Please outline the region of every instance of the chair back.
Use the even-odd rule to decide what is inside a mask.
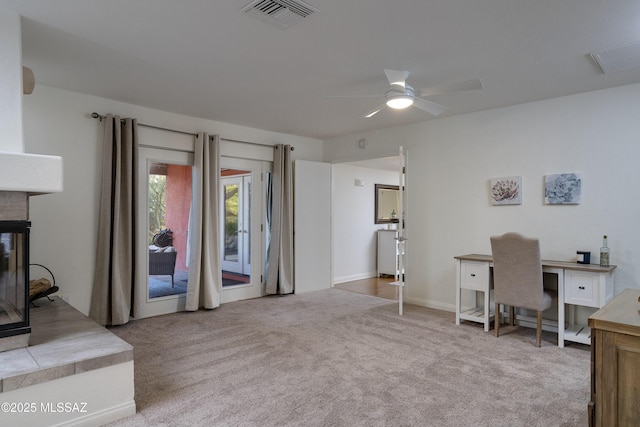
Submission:
[[[493,261],[494,298],[497,303],[534,310],[543,310],[547,307],[544,302],[543,277],[539,240],[534,238],[528,238],[516,233],[511,232],[503,235],[490,237]]]
[[[149,252],[149,275],[175,275],[175,267],[177,255],[177,252],[174,251],[170,252]]]

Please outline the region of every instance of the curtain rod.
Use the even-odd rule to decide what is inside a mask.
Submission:
[[[166,131],[183,134],[193,136],[198,136],[195,133],[178,130],[161,127],[139,123],[138,124],[139,126],[156,129]],[[90,114],[92,118],[101,120],[102,122],[102,120],[107,117],[94,112]],[[120,120],[123,121],[124,123],[124,120]]]
[[[160,130],[172,132],[182,134],[193,136],[197,136],[197,134],[195,133],[178,130],[161,127],[140,123],[137,124],[140,126]],[[229,142],[241,143],[246,144],[266,147],[270,147],[275,148],[275,145],[264,144],[252,142],[236,140],[224,138],[219,139]],[[94,112],[90,114],[92,118],[101,120],[107,117]],[[291,151],[294,151],[294,147],[291,145]]]
[[[231,139],[220,137],[221,141],[232,142],[246,144],[259,146],[266,147],[270,147],[275,149],[276,145],[265,144],[253,142],[244,141]],[[294,151],[294,147],[290,146],[291,151]]]

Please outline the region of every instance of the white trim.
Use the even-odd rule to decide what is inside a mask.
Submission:
[[[114,406],[83,417],[53,425],[52,427],[86,427],[101,426],[136,414],[136,406],[135,401],[131,400],[131,401]]]
[[[335,284],[339,284],[353,281],[366,279],[373,278],[377,278],[377,274],[376,270],[371,272],[361,273],[343,276],[334,279],[333,283]]]
[[[407,297],[406,303],[416,305],[423,307],[445,311],[451,312],[455,312],[455,304],[442,303],[442,302],[413,297]]]

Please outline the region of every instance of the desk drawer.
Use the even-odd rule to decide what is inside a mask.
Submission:
[[[486,291],[489,287],[489,264],[484,262],[462,261],[461,264],[461,287],[465,289],[469,289],[481,291]]]
[[[597,275],[577,272],[565,272],[565,303],[593,307],[600,307],[599,294],[599,279]]]

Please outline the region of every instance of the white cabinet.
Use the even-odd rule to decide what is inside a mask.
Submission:
[[[487,256],[479,255],[473,255],[474,259],[463,259],[456,257],[457,286],[456,287],[456,324],[459,325],[461,320],[465,320],[483,323],[485,332],[490,330],[490,323],[494,318],[494,314],[491,310],[490,298],[493,285],[491,278],[490,262],[491,258]],[[478,301],[477,293],[481,291],[483,299],[483,305],[471,307],[463,310],[461,303],[463,290],[474,291],[474,299]]]
[[[399,276],[398,267],[397,230],[377,230],[377,270],[378,276],[383,274],[387,275],[391,275],[395,277]]]
[[[462,281],[461,286],[463,289],[467,289],[486,292],[489,281],[489,268],[486,262],[463,261],[461,264],[461,277]]]
[[[565,276],[565,303],[584,306],[600,308],[607,302],[613,298],[613,290],[612,281],[609,273],[604,273],[594,274],[589,272],[575,271],[569,271]]]
[[[588,271],[576,270],[569,270],[565,271],[564,280],[564,304],[566,304],[568,309],[568,321],[564,329],[561,329],[560,341],[571,341],[586,344],[591,344],[591,330],[588,326],[575,323],[575,306],[579,306],[601,308],[613,298],[614,289],[613,282],[613,270],[609,267],[602,267],[600,271],[591,271],[598,269],[598,266],[588,266],[592,269]],[[564,318],[564,312],[561,317]]]

